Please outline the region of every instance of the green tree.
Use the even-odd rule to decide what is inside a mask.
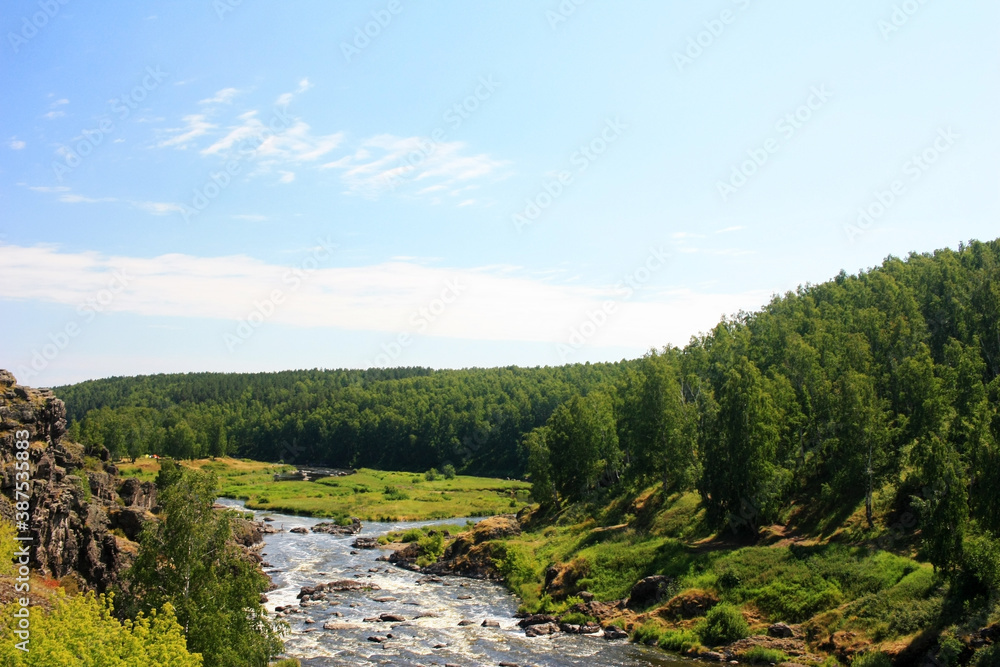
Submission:
[[[599,484],[610,485],[618,480],[621,457],[612,405],[608,396],[599,392],[593,392],[586,397],[575,396],[555,410],[548,423],[548,442],[553,485],[561,497],[567,500],[579,500]]]
[[[924,486],[923,497],[914,497],[913,502],[920,515],[921,525],[921,541],[928,558],[935,568],[951,572],[962,560],[962,548],[968,526],[968,505],[967,474],[959,456],[950,443],[932,434],[929,440],[919,444],[917,457],[920,463],[920,478]]]
[[[756,366],[744,356],[724,374],[718,394],[717,432],[706,440],[702,474],[699,489],[707,508],[709,520],[720,528],[726,521],[736,530],[744,527],[754,530],[762,518],[767,518],[774,511],[775,457],[778,439],[780,415],[765,390],[765,382]]]
[[[527,452],[527,468],[532,487],[532,497],[544,507],[552,504],[555,500],[555,489],[552,476],[552,466],[548,441],[549,430],[546,426],[534,429],[524,436],[522,445]]]
[[[147,526],[142,535],[138,554],[126,577],[132,605],[128,612],[146,611],[170,603],[175,609],[191,650],[202,653],[207,667],[267,666],[269,658],[281,651],[280,630],[269,620],[259,598],[267,588],[267,579],[235,543],[230,541],[231,531],[228,516],[212,510],[218,484],[213,474],[183,469],[166,460],[157,479],[163,519]]]
[[[188,651],[182,631],[170,604],[165,604],[159,611],[153,610],[148,615],[140,614],[134,620],[118,621],[113,615],[112,596],[88,594],[69,598],[60,592],[55,598],[52,609],[44,612],[32,611],[29,651],[25,652],[15,648],[14,624],[13,605],[0,608],[0,664],[10,667],[48,667],[70,665],[77,667],[201,667],[203,663],[200,655]]]

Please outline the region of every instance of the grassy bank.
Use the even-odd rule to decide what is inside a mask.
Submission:
[[[274,473],[290,470],[291,466],[228,458],[185,461],[181,465],[215,472],[220,481],[221,496],[245,500],[248,508],[294,514],[338,519],[353,516],[369,521],[382,519],[415,521],[471,516],[485,516],[514,511],[529,502],[530,484],[519,481],[457,475],[449,480],[440,475],[431,481],[423,474],[360,469],[355,474],[312,481],[273,481]],[[134,464],[121,464],[120,471],[123,476],[133,476],[148,480],[154,479],[159,469],[158,461],[151,459],[140,459]]]
[[[847,664],[862,653],[885,652],[902,665],[932,655],[944,665],[968,664],[970,652],[962,642],[979,629],[1000,622],[1000,605],[995,598],[958,590],[958,583],[918,559],[912,535],[895,534],[885,550],[884,530],[864,531],[863,509],[845,519],[839,528],[824,535],[795,531],[796,515],[785,525],[765,527],[755,541],[726,533],[714,535],[706,527],[696,493],[676,494],[665,501],[649,490],[627,504],[620,500],[603,505],[576,505],[549,517],[535,517],[524,524],[522,535],[497,541],[497,565],[510,588],[521,597],[523,611],[555,613],[566,622],[581,623],[595,618],[593,606],[580,604],[592,594],[597,602],[610,603],[627,598],[634,583],[649,575],[667,575],[669,583],[655,598],[640,605],[605,605],[600,622],[617,624],[632,633],[632,640],[694,655],[741,638],[766,634],[771,623],[783,622],[793,626],[803,654],[789,657],[800,663],[821,655],[829,664]],[[753,645],[735,652],[742,661],[782,662],[780,649]]]

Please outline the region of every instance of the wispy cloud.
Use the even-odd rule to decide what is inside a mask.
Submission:
[[[53,110],[55,111],[50,111],[44,114],[43,117],[49,120],[51,120],[62,117],[66,115],[64,111],[58,110]]]
[[[290,171],[280,171],[281,175],[277,182],[284,184],[291,183],[295,180],[296,174]]]
[[[26,142],[25,142],[14,137],[9,141],[8,146],[13,150],[23,150],[26,146]]]
[[[337,148],[343,140],[343,133],[315,136],[311,132],[311,126],[298,119],[287,129],[278,133],[273,132],[260,119],[256,110],[239,115],[241,123],[230,127],[228,133],[209,146],[201,150],[201,155],[217,155],[224,156],[238,149],[244,140],[256,138],[264,138],[262,142],[255,147],[258,164],[265,168],[281,163],[294,163],[315,161]]]
[[[226,104],[231,103],[234,98],[241,92],[237,89],[232,87],[228,87],[218,91],[211,97],[200,100],[198,103],[202,105],[215,104]]]
[[[209,122],[205,114],[191,114],[183,117],[184,127],[167,129],[162,133],[172,135],[156,144],[159,148],[168,147],[187,148],[195,139],[206,134],[211,130],[217,128],[216,124]]]
[[[58,197],[59,201],[66,203],[97,203],[118,201],[118,198],[109,197],[93,198],[75,194],[63,194]]]
[[[313,87],[307,78],[303,78],[299,83],[298,88],[293,92],[288,92],[284,93],[277,98],[274,105],[281,107],[288,106],[293,100],[295,96],[304,92]]]
[[[168,215],[172,213],[181,213],[185,210],[182,205],[177,203],[163,202],[135,201],[128,202],[137,208],[155,215]]]
[[[322,165],[325,169],[342,169],[342,179],[351,193],[369,197],[376,197],[410,183],[414,194],[418,196],[455,190],[449,194],[458,196],[457,186],[468,185],[471,180],[493,176],[510,162],[495,159],[485,154],[472,155],[467,153],[467,145],[461,141],[436,143],[425,137],[411,137],[403,138],[384,133],[365,140],[352,154]]]

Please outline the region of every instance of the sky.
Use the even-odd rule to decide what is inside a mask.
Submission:
[[[986,0],[844,0],[840,2],[513,0],[487,2],[191,0],[172,2],[9,0],[0,19],[0,364],[25,384],[51,386],[107,376],[200,371],[265,371],[300,368],[531,366],[621,360],[710,331],[723,317],[760,308],[777,294],[876,266],[886,258],[998,237],[1000,54],[997,44],[1000,4]]]

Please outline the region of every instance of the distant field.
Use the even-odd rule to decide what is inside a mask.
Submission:
[[[219,457],[214,461],[207,459],[181,462],[185,466],[215,472],[220,482],[220,495],[246,501],[247,508],[338,519],[355,516],[365,520],[423,520],[470,516],[485,516],[514,511],[530,503],[530,484],[526,482],[459,475],[452,479],[439,478],[428,482],[423,474],[359,469],[356,474],[313,481],[273,481],[274,473],[291,470],[293,466]],[[134,464],[119,464],[121,476],[154,480],[160,464],[154,459],[140,459]]]

